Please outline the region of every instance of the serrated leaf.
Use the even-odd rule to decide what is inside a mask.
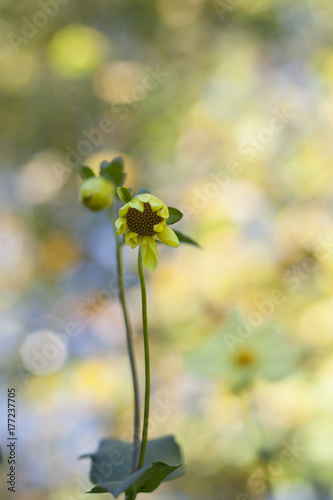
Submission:
[[[199,248],[201,248],[201,247],[195,240],[179,231],[174,230],[174,231],[178,238],[180,242],[193,245]]]
[[[130,190],[124,187],[118,187],[117,190],[117,194],[121,201],[126,204],[127,203],[132,200],[132,196]]]
[[[92,464],[90,472],[90,479],[95,484],[118,481],[130,476],[132,471],[133,444],[113,438],[108,438],[101,441],[97,452],[81,456],[80,458],[92,458]],[[148,441],[147,446],[144,464],[146,466],[154,462],[162,461],[171,465],[177,465],[183,462],[180,449],[173,436],[166,436],[164,437]],[[184,468],[182,467],[169,476],[168,480],[174,479],[184,474]]]
[[[136,196],[142,194],[151,194],[151,192],[145,188],[141,187],[143,188],[140,188],[138,192],[134,195]]]
[[[129,500],[134,500],[139,492],[149,493],[154,491],[166,478],[168,476],[181,466],[179,465],[171,466],[162,462],[155,462],[150,465],[144,467],[122,481],[105,482],[94,487],[89,493],[111,493],[116,498],[123,493],[126,493]]]
[[[100,175],[105,178],[113,182],[116,187],[123,185],[126,175],[124,172],[124,163],[123,158],[121,156],[114,158],[111,162],[103,161],[100,166]]]
[[[172,207],[168,207],[169,213],[169,218],[166,223],[169,225],[175,224],[176,223],[180,221],[183,217],[183,216],[182,212],[177,209]]]
[[[91,177],[95,177],[95,175],[91,168],[83,165],[84,166],[80,166],[78,169],[79,174],[82,180],[85,180]]]

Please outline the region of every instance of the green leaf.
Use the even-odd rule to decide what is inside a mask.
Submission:
[[[95,175],[91,168],[83,165],[84,166],[80,166],[78,169],[79,174],[82,180],[85,180],[91,177],[95,177]]]
[[[132,196],[130,190],[124,187],[118,187],[117,190],[117,194],[118,196],[125,204],[132,200]]]
[[[138,192],[135,195],[135,196],[143,194],[151,194],[151,192],[145,188],[141,187],[143,188],[140,188]]]
[[[113,182],[116,187],[123,185],[126,175],[124,172],[124,163],[123,158],[121,156],[114,158],[111,162],[103,161],[100,166],[100,175],[105,178]]]
[[[128,499],[133,500],[135,499],[138,493],[142,492],[149,493],[155,490],[166,478],[168,476],[180,467],[179,465],[171,466],[162,462],[155,462],[150,465],[144,467],[122,481],[105,482],[94,487],[89,493],[111,493],[116,498],[120,495],[125,492]]]
[[[199,248],[201,248],[200,246],[195,240],[188,236],[184,234],[179,231],[174,230],[174,231],[178,238],[180,242],[190,244],[195,246]]]
[[[172,207],[168,207],[169,211],[169,219],[167,220],[167,224],[170,225],[174,224],[178,222],[183,218],[183,214],[177,209]]]
[[[131,475],[132,468],[133,448],[133,444],[112,438],[101,440],[98,452],[81,456],[80,458],[92,458],[92,464],[90,474],[91,483],[98,484],[108,482],[120,481]],[[173,436],[167,436],[157,439],[148,441],[145,458],[144,466],[149,466],[154,462],[162,461],[171,465],[177,465],[182,463],[181,451]],[[168,481],[174,479],[184,474],[184,468],[180,467],[168,477]]]

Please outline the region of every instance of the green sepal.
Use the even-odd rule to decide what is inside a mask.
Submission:
[[[178,238],[180,242],[196,246],[197,248],[201,248],[201,247],[195,240],[179,231],[175,230],[174,231]]]
[[[85,180],[91,177],[95,177],[95,175],[91,168],[83,165],[78,168],[78,172],[82,180]]]
[[[180,221],[183,217],[183,213],[177,209],[172,207],[168,207],[169,213],[169,218],[166,223],[168,224],[166,225],[171,225],[176,223]]]
[[[104,160],[100,165],[100,176],[104,177],[113,183],[117,187],[122,186],[125,180],[126,176],[124,169],[124,162],[123,157],[120,156],[115,158],[110,162]]]
[[[151,194],[151,192],[145,188],[141,187],[143,188],[140,188],[138,192],[134,195],[137,196],[143,194]]]
[[[117,194],[118,196],[124,204],[125,204],[132,200],[132,196],[130,190],[124,187],[118,187],[117,190]]]
[[[128,477],[124,480],[102,483],[96,486],[90,491],[87,493],[111,493],[116,498],[123,493],[126,493],[128,500],[135,500],[137,494],[142,492],[147,493],[153,492],[167,477],[177,469],[180,465],[171,466],[162,462],[155,462],[144,467]]]

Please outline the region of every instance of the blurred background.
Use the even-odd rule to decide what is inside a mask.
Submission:
[[[332,173],[333,83],[332,8],[330,0],[85,0],[24,0],[17,2],[2,0],[0,27],[0,161],[1,387],[2,407],[0,425],[5,462],[7,388],[16,388],[18,451],[17,494],[8,493],[5,478],[7,463],[1,466],[0,498],[23,500],[76,500],[87,499],[89,460],[77,461],[78,455],[95,451],[100,438],[111,435],[130,440],[132,421],[132,393],[123,322],[116,295],[115,248],[107,212],[92,213],[77,202],[79,164],[87,164],[97,172],[100,162],[121,154],[125,159],[127,186],[136,190],[142,186],[185,213],[177,227],[199,241],[203,250],[184,245],[179,250],[161,246],[159,269],[148,277],[153,382],[150,437],[174,433],[183,451],[188,474],[179,480],[164,484],[152,496],[160,500],[255,500],[260,499],[321,500],[332,499],[333,429],[332,377],[333,285],[333,178]],[[125,249],[127,293],[133,321],[141,382],[143,378],[141,317],[135,251]]]

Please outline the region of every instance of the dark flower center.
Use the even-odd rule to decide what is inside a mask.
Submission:
[[[144,203],[144,211],[142,212],[134,208],[130,207],[127,214],[127,223],[128,227],[132,232],[136,233],[141,236],[152,236],[155,234],[153,226],[163,221],[163,218],[157,215],[157,213],[153,211],[149,203]]]
[[[244,351],[240,351],[235,357],[235,361],[238,366],[245,367],[251,366],[256,363],[254,362],[256,361],[255,356],[252,352]]]

